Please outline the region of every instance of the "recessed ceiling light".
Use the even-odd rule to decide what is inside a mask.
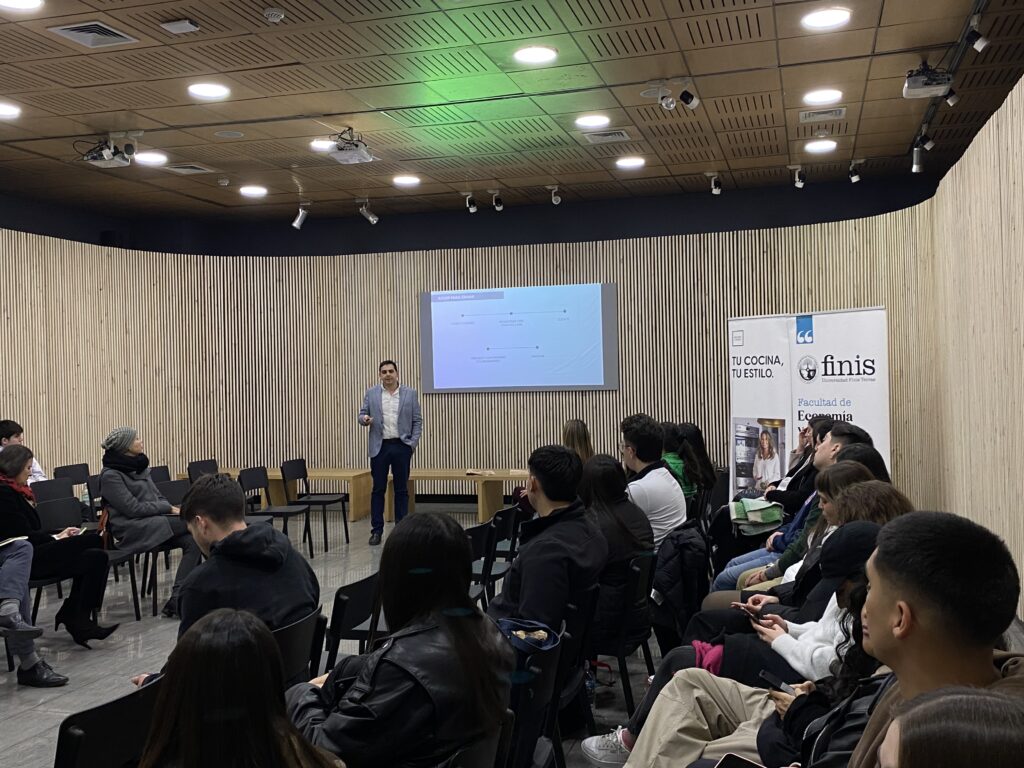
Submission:
[[[310,146],[313,150],[322,152],[334,149],[338,144],[334,141],[329,139],[315,139],[310,142]]]
[[[223,99],[230,95],[230,89],[223,85],[215,83],[196,83],[188,86],[188,91],[192,96],[202,99]]]
[[[806,143],[804,149],[808,152],[818,154],[832,151],[836,149],[837,145],[836,141],[829,139],[821,139],[812,141]]]
[[[801,20],[802,26],[807,29],[817,31],[831,30],[842,26],[848,23],[851,17],[851,11],[845,8],[835,7],[820,10],[809,13],[803,16]]]
[[[813,106],[834,104],[838,102],[843,98],[843,93],[836,89],[820,89],[808,92],[804,95],[803,100],[806,105],[813,105]]]
[[[214,135],[219,138],[232,139],[237,139],[242,138],[246,135],[243,132],[235,130],[223,130],[217,131]]]
[[[7,9],[19,11],[26,11],[38,9],[43,6],[44,0],[0,0],[0,7]]]
[[[240,194],[246,197],[253,198],[265,197],[268,191],[265,187],[252,185],[248,185],[246,186],[242,186],[239,190]]]
[[[582,128],[602,128],[610,125],[610,118],[604,115],[595,115],[585,115],[580,117],[575,120],[575,126]]]
[[[19,117],[21,113],[21,108],[12,104],[0,102],[0,119],[13,119]]]
[[[397,186],[403,186],[408,187],[420,185],[420,181],[419,177],[411,175],[401,175],[393,177],[393,183]]]
[[[138,152],[134,155],[135,162],[145,165],[151,165],[156,166],[165,164],[169,158],[165,153],[157,151],[144,151]]]
[[[645,165],[645,160],[641,157],[623,157],[616,160],[616,164],[619,168],[626,169],[632,169],[639,168]]]
[[[534,64],[543,64],[553,62],[557,57],[557,51],[553,48],[545,46],[529,46],[518,50],[514,53],[514,57],[519,63]]]

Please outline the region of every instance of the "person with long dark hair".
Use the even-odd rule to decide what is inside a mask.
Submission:
[[[680,453],[683,444],[683,440],[679,426],[671,422],[661,422],[663,437],[662,460],[679,484],[687,500],[692,499],[697,493],[697,486],[690,478],[687,472],[686,462]]]
[[[8,445],[0,455],[0,539],[27,536],[33,547],[31,579],[58,578],[72,578],[71,592],[55,615],[55,629],[63,624],[76,643],[89,649],[89,641],[107,638],[118,626],[99,627],[92,615],[101,606],[106,586],[109,561],[98,534],[81,532],[76,526],[57,531],[45,531],[35,507],[35,497],[27,481],[32,468],[33,452],[24,445]]]
[[[140,768],[249,768],[260,766],[279,768],[345,768],[339,760],[308,743],[288,719],[285,711],[282,661],[277,643],[265,623],[249,612],[225,608],[213,611],[198,621],[181,637],[171,653],[163,675]]]
[[[692,423],[685,422],[679,425],[679,432],[682,439],[679,452],[687,468],[688,476],[700,489],[708,490],[714,487],[717,477],[716,471],[707,451],[703,435],[699,427]]]
[[[581,462],[585,464],[594,454],[590,433],[585,422],[579,419],[569,419],[563,427],[562,436],[562,444],[574,451],[580,458]]]
[[[314,744],[342,758],[350,768],[425,768],[436,766],[467,745],[493,734],[499,727],[509,699],[512,650],[493,622],[477,609],[468,594],[471,579],[472,551],[463,529],[446,514],[427,512],[408,516],[386,540],[381,557],[379,581],[382,609],[391,636],[379,649],[363,655],[344,658],[330,674],[288,690],[286,697],[289,715],[302,734]]]
[[[162,612],[166,618],[179,618],[178,596],[181,584],[201,560],[201,551],[179,516],[179,509],[171,505],[157,488],[150,475],[148,458],[144,452],[143,441],[133,427],[119,427],[111,431],[101,445],[104,449],[103,468],[100,476],[101,494],[109,514],[109,530],[119,549],[134,554],[144,553],[165,545],[182,549],[182,558],[175,575],[171,595]]]
[[[645,639],[650,629],[650,614],[645,605],[641,608],[633,607],[627,615],[622,614],[630,561],[639,556],[654,554],[653,532],[648,517],[627,497],[627,480],[620,462],[610,455],[598,454],[585,463],[579,488],[580,497],[608,544],[608,559],[599,577],[600,591],[591,634],[591,645],[601,654],[611,638],[617,636],[622,622],[627,622],[626,641]]]

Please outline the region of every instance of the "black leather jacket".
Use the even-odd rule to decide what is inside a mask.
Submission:
[[[407,626],[390,637],[381,648],[370,654],[343,659],[320,689],[307,683],[291,687],[286,695],[289,717],[313,744],[341,757],[348,768],[425,768],[435,766],[459,749],[497,727],[497,723],[482,723],[467,693],[471,686],[491,685],[500,686],[507,701],[513,654],[493,622],[480,616],[483,631],[494,632],[504,653],[493,666],[493,680],[465,680],[448,635],[436,622]]]

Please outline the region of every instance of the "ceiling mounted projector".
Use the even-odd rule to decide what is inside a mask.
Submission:
[[[903,87],[903,98],[932,98],[945,96],[951,88],[953,81],[953,75],[932,69],[923,63],[919,69],[909,72]]]
[[[130,139],[124,143],[123,147],[116,145],[112,139],[103,139],[83,154],[80,159],[94,166],[104,169],[126,167],[130,165],[136,150],[136,144]]]
[[[361,139],[360,135],[355,133],[352,128],[348,128],[338,135],[336,147],[327,154],[338,163],[345,165],[367,163],[376,159]]]

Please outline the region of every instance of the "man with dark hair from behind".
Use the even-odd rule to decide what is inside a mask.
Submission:
[[[529,458],[526,494],[538,517],[521,525],[519,552],[503,582],[502,592],[489,603],[487,613],[494,619],[513,618],[540,622],[557,632],[565,617],[566,607],[576,595],[596,583],[608,556],[608,545],[595,523],[590,519],[576,492],[582,475],[582,464],[577,454],[566,446],[550,445],[535,450]]]
[[[649,416],[641,414],[626,417],[621,424],[622,441],[620,449],[623,463],[632,474],[627,491],[630,500],[644,512],[651,524],[656,549],[669,533],[686,522],[687,502],[679,484],[662,459],[663,434],[661,425]]]
[[[0,420],[0,452],[8,445],[19,445],[24,444],[24,429],[18,422],[8,419]],[[32,468],[28,480],[29,485],[39,481],[43,481],[48,479],[46,474],[36,457],[33,455],[32,464]]]
[[[320,590],[317,578],[307,562],[293,547],[288,537],[266,522],[247,526],[245,519],[245,498],[240,486],[228,475],[204,475],[192,486],[182,502],[180,515],[207,560],[196,568],[184,581],[181,588],[179,637],[201,617],[218,608],[232,608],[250,611],[274,630],[305,617],[320,605]]]

